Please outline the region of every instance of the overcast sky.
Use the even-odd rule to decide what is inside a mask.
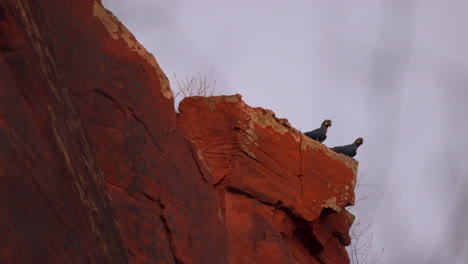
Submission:
[[[357,197],[367,197],[351,210],[358,216],[373,219],[373,251],[386,250],[378,263],[389,264],[401,263],[468,264],[468,195],[463,191],[468,185],[468,2],[460,0],[407,0],[403,1],[389,0],[326,1],[320,0],[244,0],[230,1],[208,0],[103,0],[103,4],[115,14],[156,58],[169,78],[173,73],[182,76],[213,72],[217,90],[222,94],[240,93],[249,105],[272,109],[280,118],[287,118],[293,126],[304,132],[317,128],[324,119],[331,119],[333,124],[324,143],[330,147],[352,143],[359,135],[365,140],[356,157],[360,163],[359,174],[363,175]]]

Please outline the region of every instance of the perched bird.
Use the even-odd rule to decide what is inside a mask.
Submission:
[[[328,126],[329,128],[332,124],[331,120],[327,120],[329,119],[322,121],[321,127],[312,131],[304,133],[307,136],[317,141],[322,142],[327,138],[326,134],[327,132]]]
[[[331,149],[337,153],[340,153],[348,156],[353,157],[356,155],[358,147],[363,144],[363,138],[360,137],[356,139],[353,144],[348,145],[344,146],[338,146]]]

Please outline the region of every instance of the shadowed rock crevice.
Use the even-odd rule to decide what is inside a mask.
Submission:
[[[230,186],[226,188],[226,191],[228,191],[234,194],[243,195],[251,199],[254,199],[265,204],[269,205],[273,205],[273,204],[263,201],[263,202],[260,200],[256,198],[252,195],[246,191],[243,190],[235,187]]]
[[[287,214],[293,222],[295,226],[293,233],[296,238],[300,240],[303,245],[309,250],[310,255],[315,256],[323,252],[324,248],[323,246],[314,234],[312,226],[310,222],[305,220],[306,219],[299,218],[291,214]]]
[[[228,223],[233,220],[233,211],[248,204],[258,204],[254,207],[261,207],[266,206],[268,211],[273,212],[270,216],[264,214],[265,208],[252,214],[251,223],[244,225],[242,229],[235,231],[243,233],[248,229],[253,233],[246,235],[246,241],[252,240],[253,245],[258,245],[258,243],[264,243],[270,239],[264,232],[276,233],[272,236],[281,237],[284,242],[279,242],[283,249],[293,254],[288,254],[289,260],[298,259],[298,255],[294,256],[294,252],[300,252],[307,253],[309,261],[313,259],[320,263],[334,263],[333,256],[330,252],[326,252],[325,248],[331,246],[335,240],[339,240],[342,245],[346,245],[340,237],[344,239],[344,235],[335,229],[332,222],[328,221],[329,217],[338,213],[329,208],[324,208],[321,213],[319,218],[313,221],[309,221],[294,213],[280,201],[274,203],[266,202],[256,198],[247,192],[233,187],[227,187],[226,191],[235,196],[242,196],[249,200],[236,198],[232,208],[227,210],[226,216]],[[251,254],[255,255],[260,254],[257,246],[253,246]],[[282,214],[282,218],[277,218],[280,222],[275,224],[273,220],[277,214]],[[234,240],[242,240],[236,232],[233,241]],[[342,251],[340,257],[346,257]],[[242,253],[235,253],[235,258]]]

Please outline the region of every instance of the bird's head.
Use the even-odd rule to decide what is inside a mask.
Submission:
[[[325,120],[322,122],[322,127],[327,127],[327,128],[331,126],[332,124],[331,120],[327,120],[329,119]]]
[[[363,138],[360,137],[356,139],[354,143],[357,147],[358,147],[363,144]]]

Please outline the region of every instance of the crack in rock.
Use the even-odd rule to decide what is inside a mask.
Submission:
[[[127,114],[125,110],[125,107],[129,111],[131,115],[137,122],[141,124],[151,139],[155,147],[161,152],[162,152],[162,150],[158,144],[157,141],[151,132],[151,131],[148,126],[135,112],[132,108],[128,106],[122,107],[122,104],[121,104],[112,96],[106,92],[102,90],[98,89],[93,89],[93,93],[94,92],[98,94],[112,102],[115,107],[121,111],[124,116],[128,115]]]
[[[161,211],[160,216],[160,218],[166,231],[167,237],[169,238],[169,242],[171,251],[174,261],[174,263],[179,264],[183,264],[185,263],[179,259],[181,258],[177,256],[175,242],[174,234],[171,229],[170,229],[168,220],[166,214],[166,208],[164,204],[161,199],[159,199],[155,201],[158,202]]]

